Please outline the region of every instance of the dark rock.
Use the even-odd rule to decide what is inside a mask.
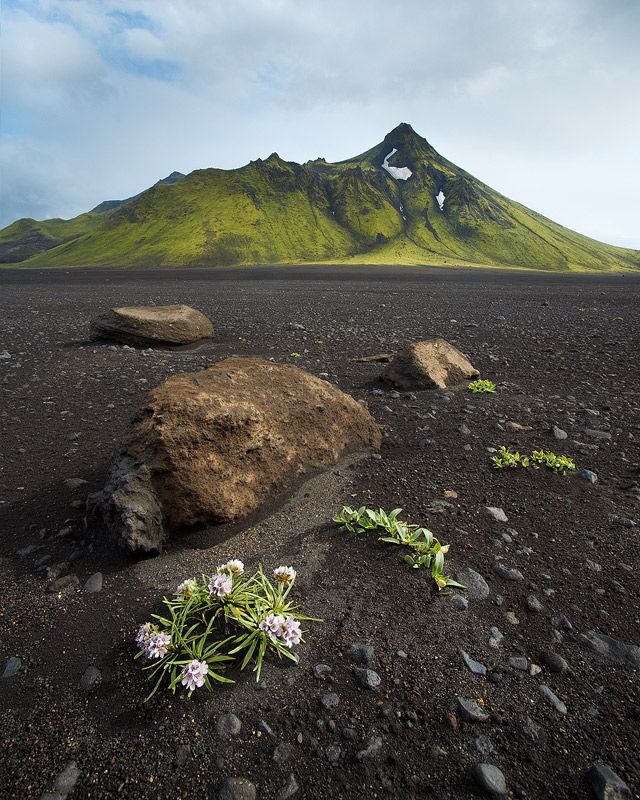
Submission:
[[[213,325],[201,312],[184,305],[171,305],[167,306],[138,306],[114,308],[101,314],[90,323],[90,340],[107,339],[135,345],[168,344],[189,344],[199,340],[213,337],[214,333]]]
[[[476,722],[484,722],[489,719],[489,715],[480,708],[476,701],[458,696],[457,699],[457,707],[463,719],[467,721]]]
[[[569,666],[568,662],[556,652],[549,650],[543,650],[540,655],[540,659],[542,663],[550,672],[560,674],[565,672],[568,670]]]
[[[10,657],[7,662],[2,676],[4,678],[8,678],[12,677],[18,673],[22,665],[22,663],[20,659],[16,657]]]
[[[456,581],[460,583],[464,586],[466,591],[472,599],[479,600],[487,599],[489,596],[489,586],[483,577],[471,568],[467,567],[456,574]]]
[[[345,656],[358,663],[368,664],[372,661],[374,654],[374,647],[371,645],[363,643],[351,643],[345,650]]]
[[[301,790],[294,774],[291,772],[285,784],[279,791],[276,796],[276,800],[290,800]]]
[[[590,631],[585,634],[580,635],[581,640],[592,649],[613,661],[620,664],[637,669],[640,668],[640,647],[630,644],[624,643],[606,635],[594,631]]]
[[[85,671],[82,676],[79,683],[80,687],[85,691],[88,691],[98,684],[101,680],[102,676],[100,670],[94,666],[89,666]]]
[[[381,679],[377,672],[371,669],[359,668],[354,668],[353,672],[361,686],[364,688],[373,689],[380,685]]]
[[[597,800],[626,800],[632,797],[631,791],[627,785],[618,775],[605,765],[596,762],[587,772],[586,775],[587,780],[591,787],[594,795]]]
[[[381,378],[403,389],[444,389],[448,386],[460,384],[465,381],[479,377],[479,373],[457,348],[442,339],[434,339],[411,344],[399,352],[393,361],[387,366],[382,374]]]
[[[234,713],[229,713],[218,716],[215,725],[216,734],[221,738],[230,738],[239,734],[241,727],[241,721]]]
[[[523,581],[524,577],[520,571],[514,568],[507,568],[500,562],[494,562],[492,569],[497,575],[505,580],[514,581]]]
[[[225,779],[218,796],[218,800],[255,800],[256,796],[256,790],[255,785],[245,778],[232,777]]]
[[[505,796],[507,793],[506,779],[500,769],[493,765],[484,763],[478,763],[471,769],[471,775],[483,791],[492,796]]]

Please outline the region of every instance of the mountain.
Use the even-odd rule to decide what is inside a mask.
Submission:
[[[320,158],[302,165],[282,160],[276,153],[235,170],[203,169],[171,181],[172,176],[127,201],[104,203],[72,220],[19,221],[0,232],[0,257],[32,267],[107,266],[214,266],[247,264],[312,263],[459,264],[523,267],[552,271],[640,269],[640,252],[606,245],[569,230],[507,198],[444,158],[405,122],[390,132],[380,144],[360,155],[335,164]]]

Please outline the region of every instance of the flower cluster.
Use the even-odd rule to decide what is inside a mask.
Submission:
[[[269,614],[266,618],[259,623],[259,629],[267,634],[274,643],[277,639],[281,639],[287,648],[291,649],[301,641],[301,633],[300,624],[290,615],[286,619],[281,615]]]
[[[190,597],[197,589],[197,584],[195,579],[189,579],[184,581],[177,587],[176,594],[177,597],[183,599]]]
[[[170,635],[160,631],[150,623],[146,623],[140,627],[136,639],[136,643],[143,649],[146,656],[150,660],[162,658],[167,654],[170,643]]]
[[[296,575],[296,571],[291,567],[281,566],[274,570],[274,575],[279,583],[286,585],[290,583],[295,579]]]
[[[181,684],[188,688],[189,692],[193,692],[195,689],[203,686],[205,682],[205,677],[208,673],[208,666],[206,661],[199,661],[194,659],[187,665],[183,668]]]
[[[218,567],[216,574],[210,580],[208,584],[210,595],[215,595],[220,598],[230,594],[232,590],[234,577],[240,577],[244,572],[244,565],[242,561],[235,559],[231,559],[225,564]]]

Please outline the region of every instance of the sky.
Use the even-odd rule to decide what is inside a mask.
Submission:
[[[274,0],[3,0],[1,21],[0,228],[20,218],[72,218],[106,200],[133,196],[175,170],[185,173],[208,167],[234,169],[275,151],[284,159],[301,163],[320,156],[333,163],[369,150],[402,121],[408,123],[445,157],[501,193],[578,232],[612,244],[640,249],[640,92],[640,0]]]

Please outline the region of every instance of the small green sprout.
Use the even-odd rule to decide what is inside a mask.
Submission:
[[[469,383],[467,388],[471,389],[475,393],[481,392],[488,393],[494,393],[496,388],[495,384],[488,380],[479,380]]]
[[[541,465],[547,466],[555,472],[564,475],[569,471],[575,470],[575,465],[572,459],[565,455],[557,456],[552,451],[534,450],[530,456],[522,455],[517,452],[513,453],[502,445],[498,451],[496,456],[491,457],[495,469],[510,468],[514,468],[518,466],[527,467],[531,466],[535,469],[539,469]]]
[[[301,354],[297,352],[292,352],[290,355],[290,357],[299,358],[301,357]]]
[[[503,446],[498,450],[497,455],[492,457],[492,461],[495,469],[508,468],[514,468],[520,466],[526,467],[529,466],[529,457],[525,455],[521,456],[519,452],[512,453],[510,449],[508,449]]]

